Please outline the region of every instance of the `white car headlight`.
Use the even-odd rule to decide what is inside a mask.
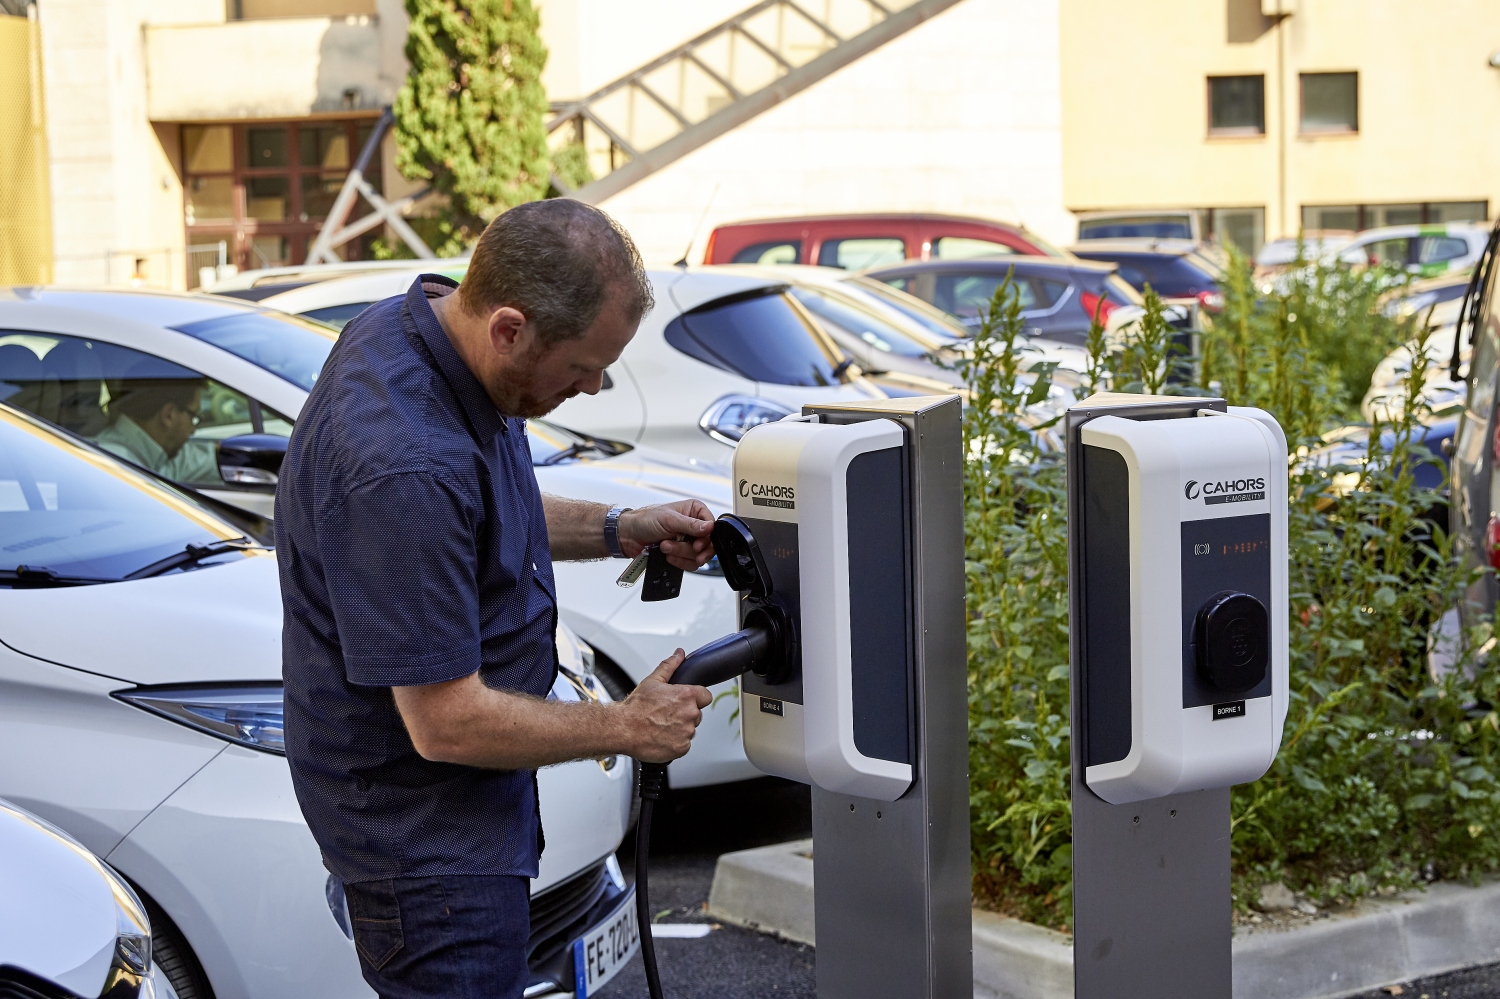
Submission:
[[[734,447],[749,429],[759,425],[780,420],[795,414],[793,410],[777,402],[763,398],[734,394],[719,398],[706,410],[700,419],[700,426],[710,437]]]
[[[114,696],[138,707],[184,725],[253,749],[285,755],[283,727],[284,712],[282,684],[274,682],[258,683],[248,682],[220,685],[139,687],[117,692]]]

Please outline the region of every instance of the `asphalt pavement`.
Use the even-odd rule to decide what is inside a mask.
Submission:
[[[670,791],[657,803],[653,826],[650,877],[650,899],[656,922],[714,923],[705,911],[717,858],[722,853],[811,836],[811,798],[808,786],[768,777],[730,785]],[[813,948],[732,926],[718,924],[707,936],[696,939],[657,939],[656,952],[665,999],[816,999]],[[646,999],[647,987],[639,955],[596,995],[601,999]],[[632,835],[617,854],[623,869],[633,879],[635,842]]]
[[[1483,967],[1389,987],[1362,994],[1354,999],[1388,999],[1392,996],[1399,996],[1403,999],[1500,999],[1500,965],[1491,965]]]
[[[656,922],[715,923],[705,912],[717,856],[723,853],[811,836],[811,797],[807,786],[769,777],[736,784],[669,792],[658,802],[652,838],[651,900]],[[718,924],[705,938],[656,940],[656,948],[665,999],[816,999],[813,948],[732,926]],[[1492,965],[1372,991],[1351,999],[1500,999],[1500,965]],[[598,999],[646,999],[647,989],[639,955],[598,995]],[[633,877],[635,843],[632,835],[617,854],[627,877]]]

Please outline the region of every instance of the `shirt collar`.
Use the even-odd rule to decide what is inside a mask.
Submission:
[[[407,292],[405,305],[418,336],[436,362],[438,369],[450,386],[480,446],[487,446],[506,422],[477,379],[458,353],[435,315],[423,286],[430,283],[457,289],[457,283],[443,275],[426,273],[419,275]]]
[[[133,419],[123,413],[118,415],[108,429],[98,436],[107,440],[111,439],[128,448],[138,456],[141,464],[155,471],[159,471],[165,467],[169,458],[164,449]]]

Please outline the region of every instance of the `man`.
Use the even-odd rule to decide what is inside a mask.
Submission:
[[[118,398],[111,399],[109,405],[110,422],[95,438],[100,446],[125,459],[176,481],[213,483],[220,481],[212,445],[196,448],[187,446],[199,422],[203,384],[202,379],[138,378],[128,376],[120,382],[123,387]]]
[[[694,569],[711,558],[711,513],[697,500],[628,511],[541,495],[532,471],[523,418],[544,415],[578,392],[595,393],[653,302],[638,254],[626,234],[598,209],[561,199],[512,208],[483,232],[462,285],[424,274],[405,295],[375,304],[345,328],[297,422],[281,474],[275,518],[283,593],[286,747],[298,799],[331,873],[343,881],[363,976],[383,999],[418,997],[519,997],[527,983],[528,895],[542,846],[534,767],[614,753],[659,763],[684,755],[710,696],[703,687],[667,685],[683,654],[680,648],[620,704],[543,701],[554,680],[556,609],[551,560],[632,556],[654,542],[679,567]]]

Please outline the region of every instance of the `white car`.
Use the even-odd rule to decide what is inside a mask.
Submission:
[[[136,378],[205,378],[200,421],[172,470],[175,481],[266,518],[273,514],[275,473],[294,422],[336,338],[323,326],[229,298],[122,291],[26,289],[0,293],[0,399],[83,436],[100,439],[110,418],[110,398]],[[636,590],[615,585],[624,562],[600,561],[555,564],[560,617],[597,651],[599,676],[621,697],[677,647],[690,650],[737,629],[735,595],[712,570],[688,575],[678,600],[645,604]],[[732,508],[728,468],[703,460],[583,438],[555,425],[532,423],[530,435],[539,482],[546,493],[635,507],[684,498],[702,498],[716,514]],[[690,753],[670,766],[672,786],[685,787],[758,777],[743,754],[733,696],[718,698],[705,717]],[[220,467],[226,448],[250,465]],[[391,277],[401,291],[410,285],[410,272]],[[364,275],[325,283],[373,280]],[[600,395],[623,397],[624,387]],[[727,456],[730,449],[708,442]]]
[[[223,999],[366,997],[338,881],[329,878],[295,798],[282,744],[281,605],[275,553],[246,543],[240,528],[163,481],[12,408],[0,405],[0,795],[62,828],[130,881],[150,916],[156,957],[181,999],[210,995]],[[538,776],[547,847],[532,889],[532,996],[572,990],[572,943],[608,916],[629,894],[612,854],[626,831],[632,797],[630,761],[615,757],[545,768]],[[608,693],[587,674],[578,643],[559,641],[562,670],[551,696],[608,700]]]
[[[152,929],[143,905],[127,882],[73,838],[45,820],[0,799],[0,996],[45,999],[61,995],[108,999],[178,999],[152,956]]]
[[[1471,269],[1482,255],[1490,234],[1489,229],[1479,223],[1454,223],[1390,226],[1362,231],[1337,253],[1340,263],[1359,265],[1390,264],[1426,278]]]
[[[1421,396],[1438,417],[1456,416],[1467,397],[1466,375],[1472,347],[1465,342],[1460,349],[1459,378],[1453,378],[1451,363],[1462,299],[1451,299],[1429,307],[1419,318],[1422,323],[1433,327],[1426,346],[1427,364]],[[1414,344],[1403,344],[1390,352],[1374,369],[1369,387],[1361,405],[1361,413],[1366,421],[1399,419],[1403,411],[1406,389],[1405,383],[1411,372]]]
[[[718,464],[727,463],[735,443],[748,428],[798,412],[804,404],[883,398],[885,393],[853,367],[853,361],[789,293],[786,277],[723,267],[686,267],[649,273],[657,302],[616,364],[607,369],[604,389],[595,396],[580,395],[566,402],[552,416],[559,423],[594,436],[650,446]],[[403,272],[372,272],[322,280],[259,299],[264,306],[341,325],[368,304],[404,292],[421,269]]]

